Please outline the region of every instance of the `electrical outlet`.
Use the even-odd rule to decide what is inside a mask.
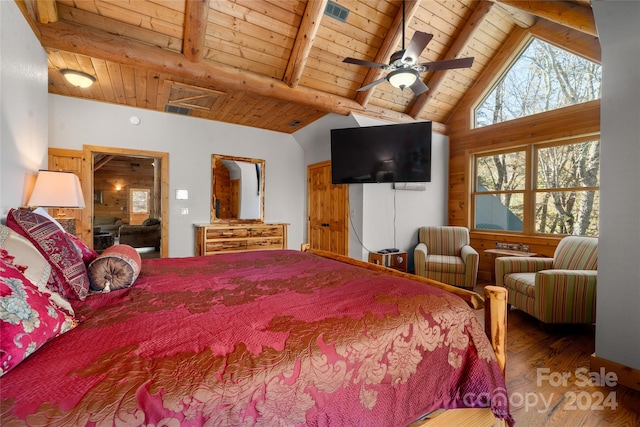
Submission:
[[[188,215],[189,213],[189,209],[185,207],[181,208],[181,214],[184,215]]]

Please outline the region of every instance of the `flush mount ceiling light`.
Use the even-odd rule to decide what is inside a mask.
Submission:
[[[80,71],[65,69],[60,71],[68,82],[77,87],[83,88],[87,88],[91,86],[96,80],[96,78],[86,73]]]

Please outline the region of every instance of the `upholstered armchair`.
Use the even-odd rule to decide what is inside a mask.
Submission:
[[[508,303],[533,316],[544,324],[569,323],[595,323],[597,272],[597,238],[570,236],[562,239],[556,249],[553,258],[545,258],[501,257],[496,259],[496,285],[508,288]]]
[[[467,228],[454,226],[429,226],[419,228],[419,242],[414,251],[414,262],[415,274],[448,284],[472,290],[476,284],[479,258],[478,252],[470,246],[469,232]]]

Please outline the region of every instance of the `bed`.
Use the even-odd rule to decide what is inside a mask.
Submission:
[[[70,301],[78,325],[50,340],[0,378],[1,395],[0,420],[6,426],[31,425],[153,425],[157,426],[244,425],[363,425],[392,426],[421,425],[425,417],[442,409],[466,408],[511,425],[504,379],[504,323],[490,319],[496,310],[486,310],[490,341],[470,306],[481,307],[484,301],[475,294],[460,290],[458,296],[441,288],[447,285],[428,286],[389,269],[317,251],[269,250],[202,257],[147,259],[132,286],[109,292],[91,293],[83,300]],[[499,298],[487,301],[487,307],[503,307],[506,303],[500,290],[488,290]],[[444,413],[463,413],[464,409]]]

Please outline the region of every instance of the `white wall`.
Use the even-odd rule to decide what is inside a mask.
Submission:
[[[255,164],[244,162],[238,162],[237,165],[240,170],[240,181],[241,185],[240,192],[240,207],[239,218],[254,219],[260,219],[261,213],[261,202],[260,183],[257,176]]]
[[[394,190],[392,184],[351,184],[349,192],[350,213],[351,219],[349,245],[349,255],[354,258],[366,260],[369,252],[391,247],[396,247],[409,253],[409,268],[412,268],[412,253],[417,241],[419,227],[425,225],[445,225],[447,221],[448,179],[448,137],[433,132],[432,137],[432,181],[426,184],[426,191]],[[388,123],[365,117],[353,115],[345,116],[330,114],[295,133],[294,136],[305,151],[305,166],[330,159],[330,129],[351,127],[383,125]]]
[[[592,5],[595,15],[602,51],[603,72],[601,114],[601,180],[597,312],[595,353],[599,357],[613,361],[640,370],[640,233],[640,131],[640,36],[640,1],[595,1]]]
[[[14,1],[0,1],[0,189],[0,217],[5,218],[10,208],[25,205],[39,169],[47,169],[47,86],[48,82],[46,53],[28,25]]]
[[[362,259],[366,259],[369,251],[376,251],[380,249],[392,247],[407,251],[409,256],[409,269],[413,267],[413,250],[418,241],[418,227],[429,225],[443,225],[447,224],[448,194],[448,137],[433,132],[432,137],[432,159],[431,182],[427,183],[425,191],[394,190],[392,184],[363,184],[363,210],[366,214],[363,220],[363,244]]]
[[[211,167],[211,154],[220,154],[265,159],[265,222],[282,222],[290,224],[288,231],[288,247],[298,250],[303,240],[303,211],[306,201],[304,193],[306,173],[303,150],[291,135],[165,113],[54,95],[49,95],[49,146],[59,148],[82,149],[83,144],[157,151],[169,153],[169,257],[193,256],[194,252],[194,223],[210,223]],[[189,191],[189,200],[175,200],[175,189],[185,189]],[[138,116],[141,122],[137,126],[130,123],[129,118],[133,115]],[[189,215],[181,215],[182,207],[188,208]]]

